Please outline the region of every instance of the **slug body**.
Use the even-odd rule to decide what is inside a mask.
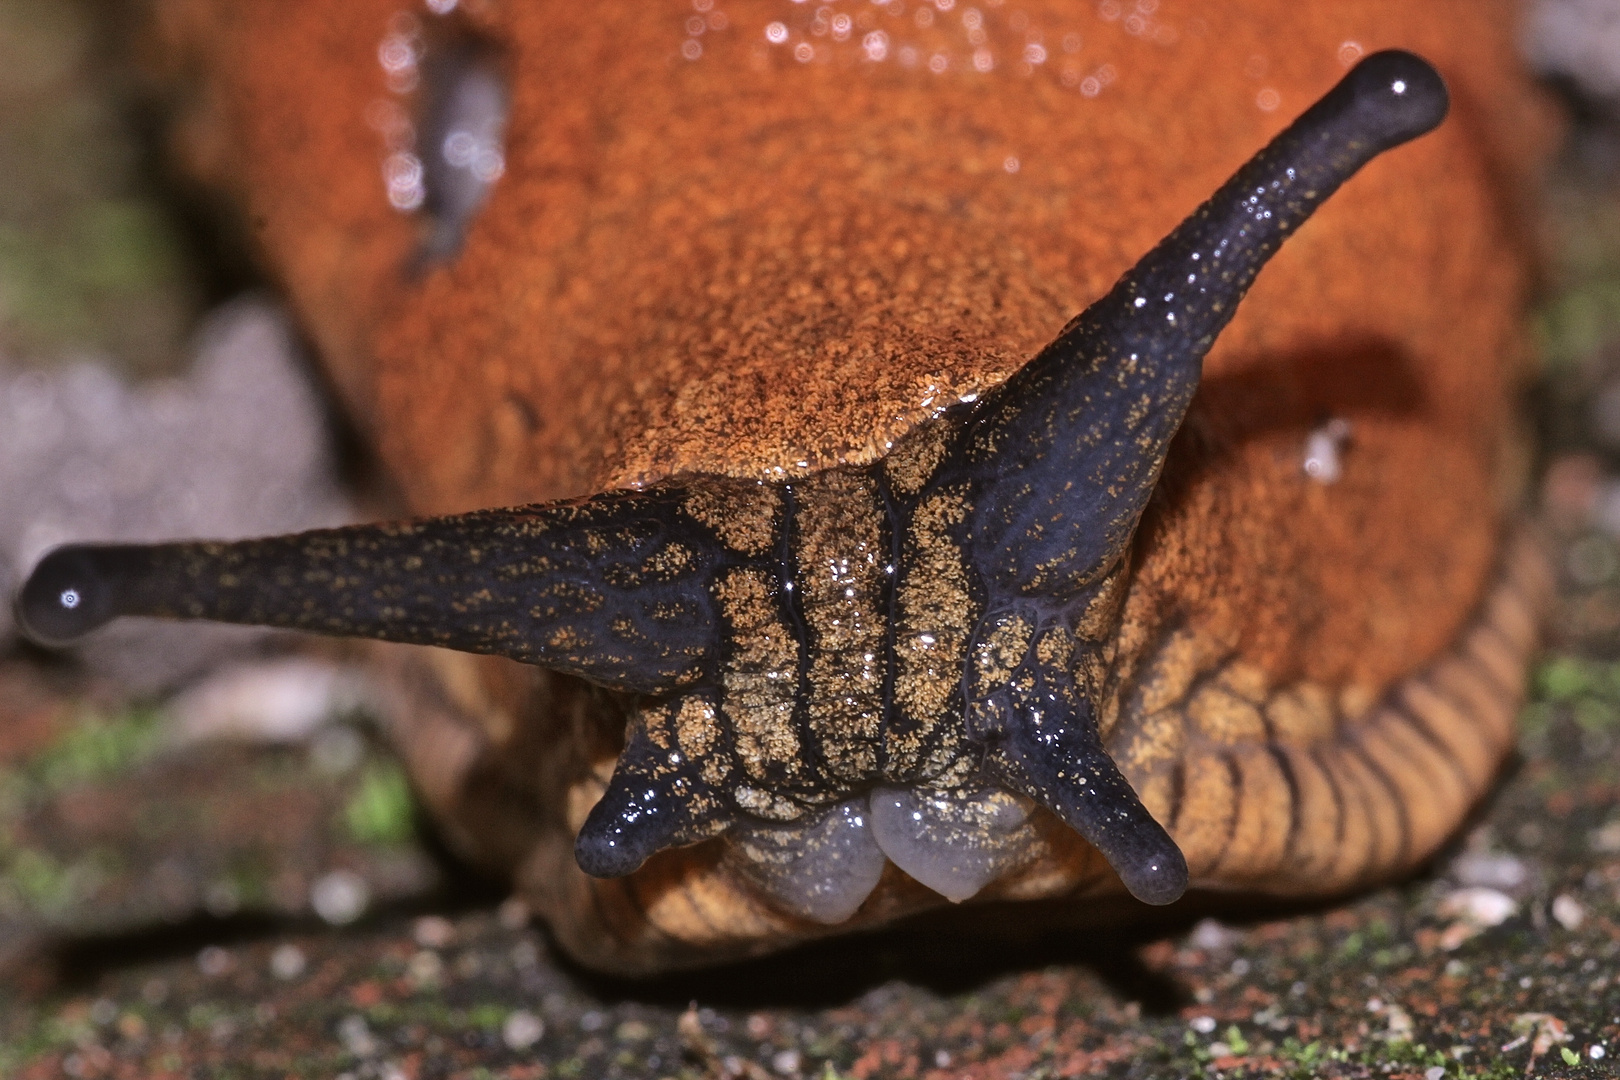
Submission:
[[[967,103],[953,146],[990,143],[999,109],[1037,109],[1020,134],[1059,129],[1061,110],[1108,107],[985,72],[877,69],[899,23],[850,61],[831,22],[824,52],[772,54],[797,32],[793,4],[741,4],[695,49],[651,57],[652,17],[572,24],[562,9],[508,23],[476,6],[439,31],[486,43],[445,54],[505,58],[512,96],[504,177],[487,189],[460,182],[427,199],[421,221],[356,317],[315,294],[307,235],[288,212],[266,239],[360,412],[385,405],[413,365],[422,379],[407,418],[378,422],[380,443],[397,468],[445,451],[407,490],[420,508],[456,510],[492,491],[575,499],[252,541],[63,548],[45,558],[19,596],[19,616],[40,640],[67,640],[117,615],[226,619],[491,655],[557,674],[482,668],[471,692],[453,660],[402,660],[441,687],[405,705],[400,740],[426,794],[470,853],[518,872],[571,947],[593,962],[630,971],[754,951],[950,900],[1059,897],[1123,888],[1145,903],[1172,903],[1191,883],[1307,892],[1343,888],[1409,867],[1437,845],[1495,769],[1531,637],[1534,561],[1511,553],[1493,576],[1511,317],[1519,279],[1492,267],[1396,267],[1434,285],[1488,294],[1493,337],[1462,372],[1456,342],[1339,329],[1331,343],[1253,327],[1196,437],[1177,440],[1213,346],[1262,268],[1326,199],[1376,156],[1433,129],[1447,113],[1447,86],[1426,62],[1404,51],[1368,55],[1067,325],[1076,278],[1057,245],[1031,248],[994,225],[1029,220],[1011,193],[1053,148],[1035,143],[931,197],[876,150],[928,157],[929,120]],[[683,168],[679,137],[613,94],[658,69],[659,92],[722,127],[729,92],[741,117],[722,142],[770,175],[842,155],[822,179],[865,185],[864,204],[829,226],[812,201],[780,205],[751,191],[702,206],[725,162],[708,131]],[[1291,432],[1302,401],[1360,409],[1361,483],[1341,493],[1266,461],[1255,413]],[[424,413],[458,426],[431,388],[478,366],[477,344],[530,308],[562,319],[524,342],[494,344],[509,383],[468,445],[430,446],[415,434]],[[492,303],[487,261],[504,253],[525,286],[466,329],[474,343],[434,353],[450,322],[401,348],[401,330],[446,295],[453,311]],[[534,88],[588,55],[609,97],[595,128],[535,111]],[[535,392],[573,357],[598,374],[596,420],[560,432]],[[831,88],[817,56],[857,84],[852,138],[812,129],[794,95]],[[896,413],[893,386],[827,385],[853,362],[935,371],[920,402]],[[333,267],[377,266],[387,247],[350,234]],[[540,203],[531,235],[500,211],[504,185]],[[564,462],[560,450],[589,432],[639,427]],[[817,354],[795,405],[783,402],[800,349]],[[611,161],[652,153],[678,173],[642,176]],[[493,91],[453,82],[444,116]],[[637,241],[614,214],[660,225]],[[548,19],[565,52],[524,30]],[[1476,211],[1477,241],[1509,250]],[[1282,398],[1253,384],[1281,367]],[[832,397],[855,401],[818,418],[813,406]],[[657,274],[640,258],[703,271]],[[630,310],[592,319],[612,295]],[[737,381],[734,414],[714,394]],[[555,261],[534,270],[535,238]],[[1308,531],[1281,545],[1266,529]]]

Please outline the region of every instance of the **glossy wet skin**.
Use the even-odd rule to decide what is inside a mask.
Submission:
[[[1033,799],[1095,845],[1138,899],[1166,904],[1187,887],[1187,863],[1103,748],[1098,721],[1115,651],[1130,543],[1198,382],[1203,358],[1265,261],[1305,218],[1368,159],[1434,127],[1446,112],[1446,90],[1430,67],[1408,54],[1389,52],[1363,62],[1009,381],[921,426],[877,462],[775,483],[693,475],[581,502],[235,544],[62,549],[42,562],[19,600],[23,621],[41,640],[64,640],[123,613],[216,618],[443,646],[514,657],[645,697],[612,781],[578,835],[579,865],[598,877],[630,874],[655,852],[735,830],[748,875],[790,909],[816,921],[841,922],[862,903],[886,857],[955,900],[1028,860],[1021,829]]]

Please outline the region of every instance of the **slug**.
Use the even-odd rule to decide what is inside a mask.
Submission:
[[[1545,578],[1533,545],[1507,529],[1511,369],[1525,258],[1492,205],[1511,184],[1479,146],[1433,136],[1453,97],[1427,60],[1296,28],[1345,74],[1107,287],[1113,245],[1188,193],[1136,168],[1167,122],[1180,147],[1199,146],[1188,124],[1109,103],[1112,87],[1170,72],[1166,102],[1202,92],[1195,67],[1234,16],[1104,4],[1082,31],[1066,5],[745,2],[607,13],[440,2],[418,15],[368,3],[323,22],[297,5],[252,5],[245,28],[210,24],[208,3],[173,0],[163,32],[176,55],[208,41],[213,140],[264,148],[294,179],[282,186],[220,147],[193,167],[238,192],[351,407],[423,517],[249,541],[65,546],[43,559],[17,597],[18,620],[37,641],[62,644],[123,615],[215,619],[479,654],[380,650],[402,687],[395,735],[425,797],[470,857],[514,874],[572,952],[621,972],[712,962],[966,900],[1043,900],[1078,919],[1110,892],[1164,906],[1194,888],[1328,894],[1405,871],[1432,853],[1488,784],[1506,748]],[[300,31],[340,92],[271,101],[250,28],[289,49]],[[329,162],[320,147],[367,115],[384,138],[362,192],[351,146]],[[1341,186],[1386,152],[1360,201],[1398,207],[1306,225]],[[1248,122],[1224,121],[1221,143],[1278,107],[1279,91],[1262,87]],[[355,74],[369,17],[382,85]],[[1488,30],[1482,9],[1456,7],[1451,18]],[[1443,309],[1466,298],[1474,305],[1463,329]],[[1186,54],[1132,66],[1143,48]]]

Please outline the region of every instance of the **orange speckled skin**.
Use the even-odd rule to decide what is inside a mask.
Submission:
[[[464,1],[453,17],[497,45],[513,92],[505,171],[454,261],[408,274],[421,224],[389,207],[379,169],[386,151],[366,109],[389,95],[376,51],[401,0],[161,0],[157,38],[187,107],[182,154],[243,208],[264,260],[288,291],[346,403],[417,514],[571,497],[686,470],[777,476],[873,457],[923,416],[1012,372],[1342,73],[1344,45],[1408,48],[1434,60],[1452,87],[1453,115],[1437,132],[1370,164],[1282,248],[1218,343],[1137,544],[1123,651],[1171,619],[1187,619],[1280,684],[1302,679],[1377,694],[1451,643],[1486,588],[1513,474],[1510,432],[1528,258],[1510,217],[1538,163],[1541,118],[1513,55],[1514,7],[1494,2],[1163,0],[1144,22],[1071,0],[982,0],[990,72],[973,71],[961,4],[919,27],[918,4],[834,4],[857,20],[846,41],[819,36],[809,63],[765,38],[772,19],[807,31],[816,6],[781,0],[714,0],[726,26],[704,31],[698,59],[683,58],[691,0],[602,3]],[[1329,487],[1300,479],[1304,435],[1332,415],[1354,426],[1343,480]],[[1026,72],[1017,60],[1033,29],[1048,57]],[[887,58],[867,61],[862,38],[875,29],[889,34]],[[1071,84],[1108,66],[1113,78],[1093,97]],[[899,63],[905,45],[920,49],[917,67]]]

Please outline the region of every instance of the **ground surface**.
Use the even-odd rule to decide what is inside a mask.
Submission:
[[[1015,943],[938,940],[908,931],[832,945],[757,965],[644,984],[608,982],[570,968],[520,907],[443,858],[417,820],[398,769],[357,722],[278,747],[176,742],[161,709],[134,707],[72,665],[22,652],[0,661],[0,1076],[703,1077],[1321,1077],[1603,1076],[1620,1074],[1620,478],[1620,188],[1604,178],[1615,159],[1600,152],[1568,170],[1548,202],[1555,266],[1540,328],[1549,371],[1537,398],[1548,467],[1538,511],[1558,537],[1564,586],[1515,757],[1491,801],[1428,873],[1399,886],[1313,909],[1194,912],[1157,929]],[[93,205],[112,199],[138,227],[123,275],[69,281],[40,219],[0,206],[0,281],[13,281],[0,335],[8,354],[47,360],[75,343],[128,353],[136,367],[155,369],[196,293],[166,236],[183,232],[127,171],[105,168],[83,138],[63,138],[80,193],[58,192],[27,116],[14,107],[0,126],[0,171],[9,192],[54,192],[49,214],[97,222]],[[0,82],[12,105],[54,89],[76,105],[43,130],[81,121],[111,131],[116,160],[127,161],[115,92],[84,74],[85,25],[47,17],[59,5],[17,2],[0,8],[49,58]],[[51,322],[37,290],[68,290],[83,321]],[[155,313],[144,324],[120,315],[131,302]]]

